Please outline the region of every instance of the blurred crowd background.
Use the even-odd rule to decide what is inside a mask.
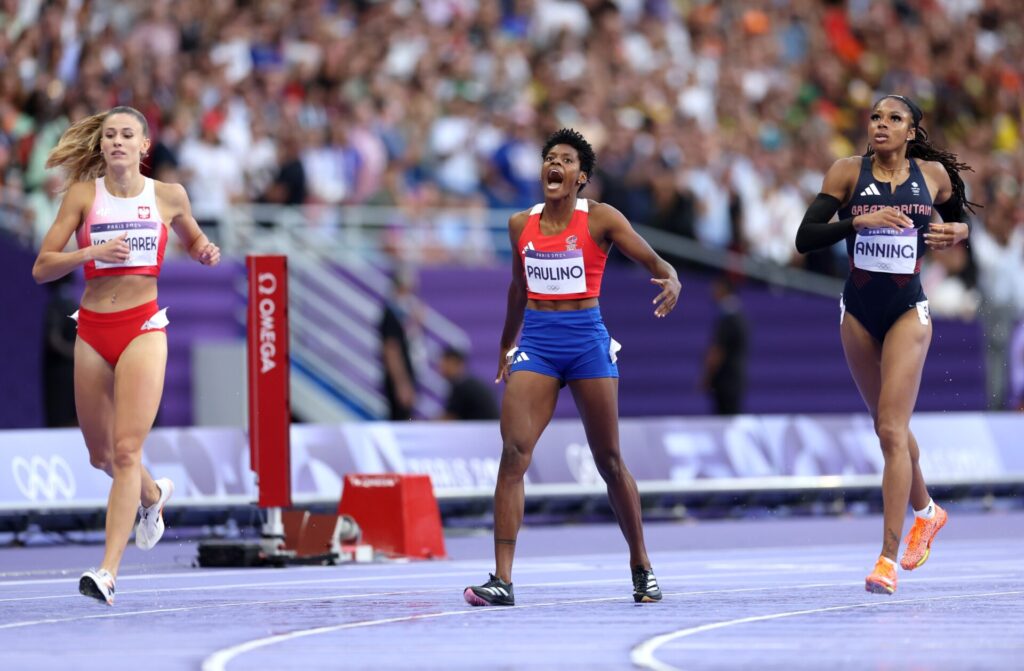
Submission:
[[[524,208],[539,200],[539,150],[547,134],[564,125],[582,130],[598,151],[598,169],[585,195],[616,205],[633,221],[664,229],[700,243],[843,277],[847,261],[837,252],[800,257],[793,247],[794,230],[832,160],[865,151],[867,110],[882,93],[897,92],[917,100],[934,144],[953,150],[975,169],[965,175],[971,199],[980,203],[972,246],[933,256],[924,279],[934,312],[972,318],[988,301],[1019,315],[1024,311],[1024,150],[1024,3],[1014,0],[754,0],[739,3],[686,0],[174,0],[0,0],[0,207],[6,228],[37,244],[56,215],[60,177],[44,170],[45,157],[71,121],[118,104],[133,105],[148,118],[154,146],[144,169],[155,178],[185,183],[200,222],[212,228],[237,203],[388,205],[416,212],[435,207]]]

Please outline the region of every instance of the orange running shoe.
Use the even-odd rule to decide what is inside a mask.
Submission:
[[[865,580],[865,587],[866,591],[878,594],[892,595],[896,590],[897,584],[897,572],[895,562],[881,555],[876,563],[872,573]]]
[[[909,571],[922,566],[930,556],[930,548],[933,541],[938,532],[946,523],[948,516],[944,509],[935,504],[935,512],[932,519],[915,518],[914,524],[904,541],[905,549],[900,561],[901,568]]]

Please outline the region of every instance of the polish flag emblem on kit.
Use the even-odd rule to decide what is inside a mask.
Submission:
[[[138,217],[141,219],[150,219],[150,206],[138,206]]]

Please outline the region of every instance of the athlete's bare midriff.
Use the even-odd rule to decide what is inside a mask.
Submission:
[[[598,298],[593,297],[591,298],[564,300],[546,300],[528,299],[526,308],[541,311],[571,311],[588,309],[598,306]]]
[[[145,275],[119,275],[93,278],[87,281],[81,301],[81,307],[94,312],[109,313],[125,310],[156,300],[157,296],[157,277]]]

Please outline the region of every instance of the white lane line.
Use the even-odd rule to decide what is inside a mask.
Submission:
[[[467,570],[445,572],[396,575],[363,576],[267,582],[231,583],[182,587],[162,587],[119,591],[118,595],[165,594],[185,592],[209,592],[221,590],[319,587],[381,581],[418,580],[457,577],[472,578],[478,576],[478,571]],[[660,582],[714,579],[737,577],[766,577],[790,575],[797,572],[805,576],[809,573],[825,575],[861,570],[861,566],[809,567],[796,565],[783,570],[744,570],[703,571],[698,573],[659,575]],[[1021,578],[1017,573],[982,574],[973,573],[962,575],[945,577],[911,578],[905,579],[907,583],[956,580],[1007,579]],[[79,599],[81,595],[70,590],[67,594],[0,598],[0,603],[43,601],[59,599]],[[623,582],[624,578],[609,578],[596,580],[565,581],[545,583],[532,583],[519,587],[544,587],[564,585],[590,585]],[[551,569],[548,565],[518,568],[517,573],[546,573]],[[583,570],[592,572],[608,570],[592,566]],[[74,584],[72,580],[65,580],[65,584]],[[666,563],[667,567],[672,568],[672,563]]]
[[[266,582],[236,583],[182,587],[158,587],[143,589],[118,591],[118,595],[156,593],[169,593],[234,589],[265,589],[281,587],[291,588],[377,581],[389,581],[402,579],[417,580],[456,577],[472,578],[479,577],[479,570],[470,570],[417,574],[364,576]],[[809,567],[801,565],[794,565],[780,569],[773,567],[741,567],[740,571],[735,567],[722,570],[708,570],[688,574],[660,575],[659,580],[687,580],[729,577],[766,577],[788,575],[798,572],[802,575],[813,574],[831,574],[849,571],[860,571],[861,567],[852,565],[846,566],[838,565]],[[80,596],[76,591],[65,594],[0,598],[0,603],[36,601],[59,599],[76,599]],[[625,582],[625,577],[599,580],[588,580],[571,582],[533,583],[532,586],[547,586]],[[518,567],[516,573],[546,573],[553,570],[550,566]],[[572,572],[603,572],[608,569],[600,566],[577,568]],[[77,580],[68,579],[60,582],[68,585],[77,584]],[[674,564],[664,563],[665,568],[672,568]]]
[[[254,640],[217,651],[204,660],[201,667],[202,671],[223,671],[231,660],[250,651],[299,638],[350,629],[362,628],[386,624],[424,620],[445,617],[472,615],[556,606],[615,601],[624,601],[632,598],[617,596],[552,602],[496,608],[476,608],[467,605],[457,610],[354,622],[296,631]]]
[[[0,630],[18,628],[46,624],[53,624],[123,617],[203,610],[241,606],[274,605],[279,604],[312,601],[325,601],[342,599],[371,598],[386,596],[395,596],[444,592],[450,592],[449,588],[424,590],[332,595],[325,595],[284,599],[227,602],[215,604],[207,604],[199,606],[187,606],[136,611],[115,612],[65,618],[53,618],[31,621],[24,621],[5,624],[0,625]]]
[[[333,625],[298,631],[257,639],[219,650],[205,659],[202,665],[202,671],[225,671],[226,665],[238,656],[254,650],[304,637],[346,630],[380,625],[473,614],[477,613],[498,612],[556,606],[626,600],[630,597],[603,597],[577,600],[558,601],[499,608],[463,608],[459,610],[388,618]],[[688,596],[787,589],[801,589],[855,584],[860,585],[860,581],[856,583],[830,583],[796,586],[779,586],[666,593],[666,596]],[[1024,590],[973,595],[982,596],[1024,594]],[[868,603],[854,606],[834,607],[826,610],[868,606],[878,604]],[[952,597],[933,597],[915,601],[926,601]],[[895,603],[907,603],[915,600],[903,600]],[[959,578],[948,578],[944,580],[959,580]],[[938,581],[943,580],[937,578],[931,580]]]
[[[713,551],[689,550],[673,550],[654,554],[656,569],[683,565],[710,568],[726,567],[730,563],[721,561],[723,555],[741,554],[746,558],[784,552],[792,554],[793,547],[770,547],[753,548],[720,548]],[[575,570],[590,568],[597,562],[621,563],[620,555],[596,554],[579,554],[542,558],[523,558],[517,568],[518,573],[550,567],[554,569]],[[256,569],[190,569],[182,572],[150,573],[134,573],[121,576],[117,581],[164,579],[193,579],[252,574]],[[800,547],[801,557],[823,555],[831,562],[846,560],[863,563],[863,544],[850,544]],[[0,574],[0,588],[65,583],[78,578],[81,569],[56,569],[48,573],[59,571],[67,573],[67,577],[12,580],[2,580],[5,575],[25,575],[21,573]],[[958,557],[977,558],[977,548],[967,546],[990,543],[984,539],[947,540],[943,547],[943,557],[954,559]],[[1000,549],[1005,550],[980,563],[990,564],[1004,556],[1015,561],[1019,558],[1020,551],[1013,546],[1024,544],[1003,538]],[[486,566],[490,559],[451,560],[454,565],[470,567]],[[659,562],[658,556],[686,555],[705,554],[710,558],[682,558]],[[315,566],[303,567],[288,567],[288,572],[303,572],[322,571],[327,567]],[[396,566],[413,566],[418,562],[393,562],[385,564],[373,564],[365,567]],[[752,570],[745,564],[742,570]]]
[[[966,599],[1001,596],[1022,595],[1024,591],[1010,591],[952,595],[896,600],[878,600],[863,603],[786,612],[741,618],[696,626],[653,637],[636,646],[631,653],[631,661],[635,666],[656,671],[683,671],[678,668],[660,661],[654,656],[657,649],[670,642],[705,632],[755,622],[772,620],[821,613],[884,606],[894,607],[905,604],[947,600]]]
[[[64,618],[51,618],[0,624],[0,630],[47,624],[55,624],[89,620],[126,617],[140,615],[153,615],[228,607],[279,604],[296,602],[333,600],[451,592],[451,587],[424,590],[414,590],[315,596],[253,601],[238,601],[198,606],[185,606],[138,611],[114,612]],[[674,592],[666,592],[666,596],[700,596],[712,594],[726,594],[795,589],[813,589],[848,585],[857,586],[861,585],[859,581],[851,581],[733,588]],[[905,582],[941,582],[997,579],[1014,577],[1003,574],[958,576],[911,579]],[[564,582],[522,584],[521,590],[540,587],[563,586]],[[603,597],[563,603],[588,603],[596,601],[613,601],[624,597]],[[603,579],[588,581],[575,581],[581,585],[606,583],[620,581]],[[673,580],[684,576],[668,576],[662,579]]]
[[[201,570],[179,573],[151,574],[134,574],[117,577],[118,584],[128,581],[187,578],[191,579],[204,578],[216,578],[228,576],[252,576],[255,571],[276,572],[280,569],[260,568],[252,568],[244,570],[229,570],[223,571],[216,569]],[[476,564],[455,571],[434,573],[399,573],[364,576],[352,576],[342,579],[328,579],[354,582],[397,579],[422,579],[437,576],[458,576],[470,574],[475,575],[488,567],[493,568],[493,562],[486,563],[482,560]],[[590,570],[595,567],[573,562],[558,561],[546,563],[533,563],[517,568],[517,573],[529,573],[549,571],[567,571]],[[16,585],[27,586],[77,583],[80,572],[61,578],[0,582],[0,587]],[[286,571],[307,573],[315,571],[345,570],[353,567],[342,565],[332,567],[289,567]],[[359,565],[356,570],[364,568],[386,568],[400,566],[407,566],[411,564],[382,564]],[[317,580],[296,581],[296,584],[321,582]]]
[[[152,593],[164,593],[198,591],[210,591],[226,589],[251,589],[287,587],[316,586],[338,584],[406,580],[420,580],[453,577],[473,578],[480,577],[481,570],[475,568],[456,571],[406,574],[386,574],[370,576],[352,576],[341,578],[321,578],[301,580],[290,580],[270,582],[230,583],[184,587],[161,587],[145,589],[118,591],[118,595]],[[67,594],[0,598],[0,603],[70,598],[74,599],[80,596],[77,592]],[[543,573],[565,570],[564,564],[517,567],[517,573]],[[78,578],[76,577],[48,582],[67,585],[77,585]],[[598,567],[579,567],[573,563],[572,567],[574,572],[603,570]],[[251,577],[253,571],[242,573]],[[122,582],[123,578],[118,577],[118,585]]]

